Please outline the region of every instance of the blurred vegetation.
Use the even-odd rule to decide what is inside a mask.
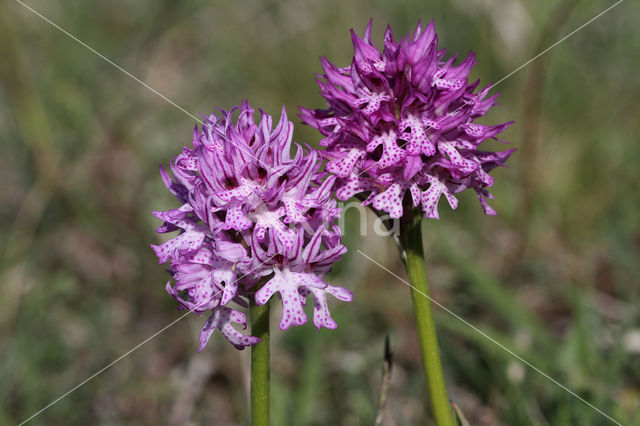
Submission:
[[[435,299],[622,423],[640,425],[640,194],[639,95],[640,8],[626,1],[499,85],[501,104],[490,113],[485,122],[517,121],[504,137],[519,149],[507,168],[497,171],[493,205],[501,215],[484,217],[474,194],[463,194],[457,212],[441,207],[442,220],[425,223],[429,273]],[[194,120],[15,2],[5,1],[0,6],[0,424],[19,423],[177,318],[174,302],[163,291],[167,276],[147,245],[159,241],[150,211],[176,206],[156,171],[190,141]],[[471,0],[393,1],[154,1],[70,2],[31,0],[28,4],[193,114],[234,106],[244,97],[276,116],[283,103],[293,118],[297,105],[322,106],[312,75],[321,70],[318,57],[324,54],[337,64],[347,64],[352,54],[348,28],[362,31],[371,16],[378,44],[387,22],[402,36],[421,20],[435,20],[441,44],[453,52],[474,50],[480,60],[472,75],[485,82],[496,81],[613,3],[599,0],[544,2]],[[395,358],[384,425],[430,423],[408,288],[394,277],[358,255],[358,248],[404,277],[393,243],[372,234],[359,237],[356,213],[347,216],[346,240],[351,251],[333,274],[333,280],[354,290],[354,303],[332,305],[339,329],[319,332],[309,325],[273,336],[273,425],[373,424],[380,383],[385,335],[390,335]],[[218,335],[201,354],[197,353],[197,334],[203,320],[189,315],[33,419],[29,424],[247,424],[248,352],[237,352]],[[436,309],[450,395],[473,425],[606,425],[608,420],[447,313]],[[295,139],[315,144],[319,135],[298,125]]]

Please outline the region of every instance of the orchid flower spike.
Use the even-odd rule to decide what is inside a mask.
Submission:
[[[403,217],[403,200],[407,194],[414,207],[420,206],[426,217],[438,219],[438,202],[443,194],[454,210],[459,202],[454,195],[468,188],[475,190],[486,214],[495,215],[496,211],[485,201],[493,197],[486,189],[494,184],[489,172],[504,163],[515,149],[498,152],[483,151],[478,148],[485,140],[497,138],[512,122],[490,126],[474,123],[495,104],[498,95],[487,96],[492,85],[477,90],[480,81],[468,82],[468,76],[476,61],[473,53],[455,65],[457,54],[447,58],[446,49],[438,49],[438,39],[432,22],[424,28],[420,22],[414,31],[397,43],[389,26],[384,35],[384,47],[381,53],[371,42],[371,20],[361,38],[351,31],[355,54],[349,67],[340,68],[322,57],[324,73],[317,79],[322,95],[328,103],[328,109],[300,109],[303,122],[319,130],[325,136],[320,143],[326,149],[321,153],[329,160],[325,169],[336,176],[337,199],[346,200],[357,194],[376,210],[386,212],[393,218]]]
[[[153,212],[154,216],[164,222],[156,231],[162,233],[179,231],[176,237],[160,245],[151,245],[161,264],[167,262],[172,279],[166,285],[167,292],[180,303],[180,307],[199,314],[211,312],[200,334],[200,351],[216,329],[238,349],[258,343],[259,339],[240,332],[233,324],[246,328],[246,317],[242,309],[247,307],[249,298],[254,298],[258,305],[267,303],[276,293],[282,301],[281,329],[306,323],[307,317],[303,308],[309,295],[313,298],[313,323],[318,328],[337,328],[328,310],[327,293],[343,301],[352,301],[352,295],[347,289],[328,285],[323,278],[347,250],[341,243],[341,232],[335,223],[340,211],[332,194],[335,177],[320,171],[321,159],[316,150],[294,143],[296,154],[291,153],[293,126],[283,109],[279,123],[273,128],[272,117],[260,110],[260,121],[256,125],[253,108],[245,100],[240,106],[206,117],[203,125],[194,129],[192,147],[186,147],[170,162],[172,175],[160,166],[160,173],[165,185],[182,205],[175,209]]]

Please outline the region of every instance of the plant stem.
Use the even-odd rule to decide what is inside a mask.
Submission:
[[[401,223],[400,236],[405,253],[405,264],[412,287],[411,292],[422,352],[425,375],[428,386],[434,418],[438,426],[454,426],[452,412],[447,393],[439,352],[435,325],[432,313],[425,267],[425,263],[421,228],[422,214],[415,214],[402,219]]]
[[[251,422],[252,426],[269,426],[270,422],[270,353],[269,314],[269,302],[261,306],[256,305],[255,301],[252,296],[250,301],[251,325],[251,334],[256,337],[260,338],[261,342],[251,347],[251,382],[250,386],[251,412]]]

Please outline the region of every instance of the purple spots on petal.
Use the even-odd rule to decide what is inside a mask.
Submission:
[[[402,201],[404,193],[404,189],[402,185],[396,183],[392,185],[385,191],[375,196],[373,200],[373,207],[379,210],[385,211],[389,213],[390,217],[394,218],[398,218],[402,216],[403,210]]]
[[[335,174],[340,177],[345,177],[349,176],[352,172],[357,161],[365,155],[364,151],[356,149],[352,149],[343,154],[339,159],[333,160],[328,162],[326,166],[327,171]]]

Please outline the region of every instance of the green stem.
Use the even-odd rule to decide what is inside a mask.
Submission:
[[[454,426],[451,407],[447,394],[445,382],[439,352],[435,325],[432,313],[425,267],[421,228],[422,214],[416,214],[402,219],[401,224],[400,236],[405,253],[405,264],[412,287],[411,292],[421,347],[425,374],[430,396],[433,414],[438,426]]]
[[[251,422],[252,426],[269,426],[270,422],[270,358],[269,309],[269,302],[261,306],[256,305],[252,297],[250,301],[251,321],[251,334],[256,337],[260,338],[261,342],[251,347]]]

